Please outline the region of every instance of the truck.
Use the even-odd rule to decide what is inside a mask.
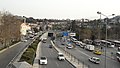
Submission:
[[[94,45],[87,45],[86,44],[85,49],[90,51],[94,51],[95,48]]]

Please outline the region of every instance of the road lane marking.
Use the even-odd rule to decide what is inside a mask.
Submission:
[[[59,66],[60,65],[56,62],[55,62],[57,66],[58,68]]]

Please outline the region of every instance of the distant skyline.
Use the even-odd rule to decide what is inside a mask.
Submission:
[[[97,13],[97,11],[99,11],[106,15],[108,15],[108,16],[112,14],[119,15],[120,15],[120,0],[0,0],[0,11],[4,11],[2,10],[8,11],[13,14],[16,15],[30,17],[41,19],[47,18],[48,19],[69,19],[67,18],[72,19],[83,19],[81,18],[90,19],[96,19],[100,18],[100,17]],[[105,17],[103,16],[102,16],[103,19]]]

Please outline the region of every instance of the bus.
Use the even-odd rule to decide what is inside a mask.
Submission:
[[[120,52],[118,52],[117,51],[116,56],[119,62],[120,60]]]
[[[119,48],[120,44],[120,41],[115,40],[112,42],[116,45],[114,46],[118,46]]]
[[[102,46],[113,47],[115,46],[115,44],[105,40],[101,40],[101,44]]]

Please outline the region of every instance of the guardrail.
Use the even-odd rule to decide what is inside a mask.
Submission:
[[[76,57],[68,52],[64,49],[60,47],[59,48],[57,44],[55,44],[52,40],[51,42],[52,44],[58,52],[62,52],[65,56],[68,61],[77,68],[90,68],[90,66],[85,63],[84,62],[80,60]]]

